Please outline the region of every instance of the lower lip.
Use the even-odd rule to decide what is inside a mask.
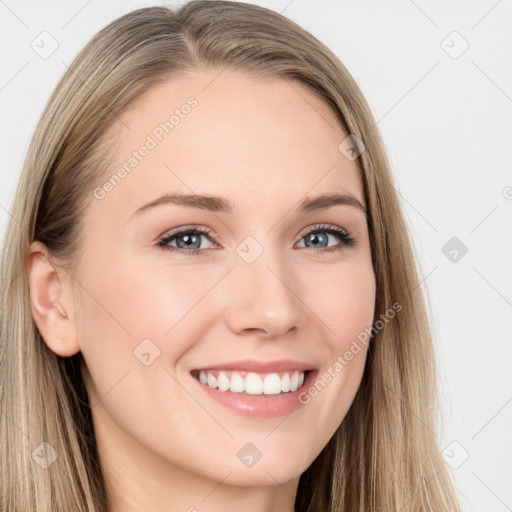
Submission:
[[[197,384],[210,398],[219,403],[243,416],[265,418],[285,416],[305,405],[299,401],[299,395],[305,391],[314,381],[317,371],[308,371],[305,375],[303,385],[295,391],[282,393],[275,395],[261,394],[263,395],[249,395],[244,392],[238,393],[228,391],[224,391],[202,384],[198,379],[191,375],[192,378]]]

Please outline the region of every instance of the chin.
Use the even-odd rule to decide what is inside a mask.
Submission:
[[[237,468],[226,478],[225,483],[234,486],[244,487],[251,486],[269,486],[282,485],[291,480],[299,478],[303,471],[290,468],[291,469],[276,468],[265,466],[261,461],[257,465],[251,468]]]

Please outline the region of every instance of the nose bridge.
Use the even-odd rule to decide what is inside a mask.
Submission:
[[[266,237],[267,242],[265,246],[252,237],[248,236],[235,248],[234,267],[229,278],[229,292],[231,296],[229,321],[233,330],[238,332],[247,329],[259,329],[265,331],[268,337],[283,335],[297,325],[299,319],[301,304],[294,292],[294,285],[293,269],[286,260],[286,254],[276,245],[272,246]]]

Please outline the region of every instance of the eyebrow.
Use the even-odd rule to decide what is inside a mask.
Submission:
[[[150,209],[163,205],[175,205],[188,207],[215,212],[228,213],[233,213],[234,209],[234,205],[228,199],[218,196],[176,193],[178,194],[166,194],[158,198],[143,205],[133,212],[132,216],[137,216]],[[323,210],[339,205],[349,205],[361,210],[367,217],[367,209],[357,198],[350,194],[344,194],[335,193],[331,194],[323,194],[313,198],[307,197],[301,201],[295,210],[299,213]]]

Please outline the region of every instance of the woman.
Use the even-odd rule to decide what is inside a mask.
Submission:
[[[436,395],[433,354],[425,307],[409,239],[383,146],[369,109],[357,85],[336,56],[310,34],[282,16],[261,7],[234,2],[193,1],[174,11],[164,7],[138,9],[112,22],[86,45],[59,83],[37,127],[16,192],[2,260],[1,405],[2,511],[244,510],[248,511],[458,511],[458,505],[438,448],[435,431]]]

